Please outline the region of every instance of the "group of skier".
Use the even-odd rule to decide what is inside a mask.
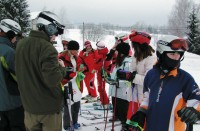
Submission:
[[[52,43],[57,35],[62,35],[64,31],[64,27],[56,14],[48,11],[43,11],[38,16],[36,20],[36,28],[31,31],[29,36],[19,41],[16,50],[11,46],[16,40],[16,36],[20,33],[21,28],[18,23],[12,20],[8,19],[1,20],[0,27],[0,78],[1,82],[0,93],[0,130],[7,131],[23,130],[34,131],[38,130],[45,131],[62,131],[62,116],[61,109],[63,105],[63,93],[64,95],[64,105],[63,128],[68,131],[77,129],[81,126],[78,122],[78,114],[81,104],[81,99],[91,102],[97,101],[97,93],[95,83],[95,74],[96,72],[98,86],[97,86],[101,104],[104,110],[108,110],[109,106],[109,97],[111,97],[113,108],[113,116],[112,121],[120,120],[122,125],[122,131],[133,130],[139,131],[144,129],[147,131],[179,131],[192,130],[192,125],[200,120],[200,89],[191,75],[180,68],[180,62],[184,59],[184,54],[188,49],[187,41],[185,39],[170,35],[160,37],[157,43],[156,51],[150,46],[151,38],[150,34],[145,32],[133,31],[129,34],[120,34],[115,37],[115,44],[109,51],[104,42],[100,41],[96,43],[97,50],[93,48],[91,41],[84,41],[84,49],[79,52],[80,46],[77,41],[69,39],[62,39],[64,51],[58,54]],[[88,92],[87,96],[82,99],[83,83],[84,82]],[[109,85],[109,96],[106,92],[106,81]]]

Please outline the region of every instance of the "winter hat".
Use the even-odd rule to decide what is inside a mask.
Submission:
[[[85,40],[84,46],[86,47],[91,46],[91,42],[87,40],[86,42]]]
[[[101,41],[100,41],[96,43],[97,49],[101,49],[105,48],[105,43]]]
[[[67,45],[69,42],[70,41],[72,40],[69,38],[62,38],[62,43],[63,45]]]
[[[6,34],[10,41],[11,40],[16,36],[16,35],[14,31],[10,30],[6,33]]]
[[[119,51],[117,52],[123,54],[127,56],[129,55],[130,48],[129,44],[123,42],[119,44],[116,46],[116,50]]]
[[[116,35],[115,38],[116,40],[120,40],[125,43],[129,43],[129,35],[126,33],[120,33]]]
[[[151,37],[148,33],[144,32],[132,31],[132,32],[129,36],[130,41],[132,42],[136,42],[142,44],[146,43],[147,44],[149,45],[150,43]]]
[[[71,40],[68,44],[68,50],[79,50],[79,43],[77,41]]]

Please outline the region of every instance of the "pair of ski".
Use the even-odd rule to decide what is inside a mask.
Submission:
[[[95,129],[98,130],[102,130],[101,126],[100,128],[98,125],[105,124],[105,121],[100,121],[102,122],[98,122],[86,123],[82,123],[82,126],[87,127],[88,126],[92,126],[97,125],[97,126],[95,126]],[[116,127],[117,126],[121,126],[121,123],[119,122],[115,122],[114,126]],[[107,128],[112,127],[112,123],[111,125],[112,122],[107,122],[107,124],[110,124],[106,126]]]
[[[88,111],[89,112],[82,112],[82,114],[86,114],[91,116],[80,115],[80,117],[82,117],[86,119],[87,120],[94,120],[101,119],[105,119],[105,117],[103,115],[99,114],[92,113]],[[110,118],[113,116],[109,116],[106,118]]]

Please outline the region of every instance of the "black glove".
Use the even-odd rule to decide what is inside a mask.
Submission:
[[[121,80],[124,80],[133,81],[134,77],[135,79],[136,71],[132,72],[127,71],[120,69],[118,70],[117,71],[117,78]]]
[[[146,114],[146,113],[142,111],[138,111],[131,117],[131,121],[133,122],[137,122],[140,127],[143,128],[145,122]],[[136,130],[134,131],[138,131],[142,130],[138,127],[131,127]]]
[[[107,61],[111,60],[115,52],[115,50],[111,49],[109,53],[105,56],[108,56],[106,57],[106,61]]]
[[[73,78],[76,74],[77,73],[73,72],[73,68],[71,67],[66,67],[66,76],[65,74],[64,78],[69,80]]]
[[[192,107],[185,107],[183,108],[177,112],[178,116],[180,117],[182,122],[184,122],[188,124],[193,124],[197,122],[199,119],[200,121],[200,112],[195,109]]]

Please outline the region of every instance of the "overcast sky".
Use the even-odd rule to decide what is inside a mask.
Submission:
[[[137,22],[141,22],[146,24],[155,25],[166,25],[168,20],[168,17],[171,11],[174,4],[175,4],[175,0],[27,0],[29,5],[29,8],[31,12],[37,11],[41,11],[43,9],[49,10],[54,12],[59,15],[62,9],[63,10],[64,9],[66,19],[73,24],[78,24],[84,22],[105,23],[110,23],[116,25],[132,25],[136,23]]]

